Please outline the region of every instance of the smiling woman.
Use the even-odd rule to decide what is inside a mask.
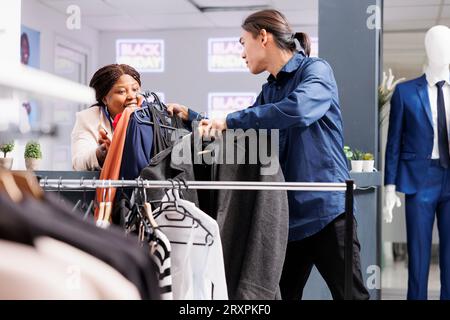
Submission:
[[[142,96],[138,95],[141,86],[140,75],[133,67],[125,64],[112,64],[103,67],[96,71],[90,82],[90,87],[95,88],[96,98],[97,102],[89,108],[77,113],[76,122],[72,132],[71,140],[72,148],[72,165],[75,170],[97,170],[101,168],[108,152],[114,129],[113,122],[121,114],[126,107],[136,107],[141,105],[142,101]]]

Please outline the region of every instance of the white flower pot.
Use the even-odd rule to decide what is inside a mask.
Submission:
[[[365,172],[373,172],[374,170],[374,160],[364,160],[363,162],[363,166],[362,171]]]
[[[363,170],[363,161],[361,160],[351,160],[351,164],[352,170],[350,171],[355,172],[362,172]]]
[[[40,159],[29,158],[25,158],[25,163],[27,171],[28,170],[34,171],[38,170],[40,162]]]
[[[3,169],[11,170],[13,163],[13,158],[0,158],[0,167],[5,168]]]

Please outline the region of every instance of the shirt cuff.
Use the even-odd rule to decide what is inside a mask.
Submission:
[[[201,115],[200,114],[196,112],[191,109],[188,109],[188,118],[187,122],[191,123],[196,120],[202,119]]]
[[[230,113],[227,115],[226,120],[227,128],[230,129],[241,129],[245,130],[253,128],[254,129],[259,129],[260,127],[260,120],[258,119],[251,119],[255,117],[251,117],[250,112],[245,111],[248,109],[243,109],[245,110],[242,110]]]

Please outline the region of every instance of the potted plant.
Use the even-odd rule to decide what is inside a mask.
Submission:
[[[29,170],[37,170],[39,166],[40,160],[42,156],[41,148],[39,143],[34,141],[31,141],[26,144],[24,153],[26,169]]]
[[[13,140],[12,142],[6,143],[0,145],[0,151],[3,152],[4,157],[2,158],[0,158],[0,167],[10,170],[12,168],[13,162],[13,158],[8,158],[6,157],[7,153],[13,151],[15,144]]]
[[[353,153],[350,147],[346,145],[345,145],[343,149],[348,162],[348,166],[349,165],[352,159],[353,155]]]
[[[354,172],[362,172],[363,170],[363,159],[364,153],[361,151],[357,149],[353,150],[353,155],[351,161],[351,171]]]
[[[373,154],[369,153],[365,153],[363,156],[363,172],[373,172],[374,170],[374,158]]]

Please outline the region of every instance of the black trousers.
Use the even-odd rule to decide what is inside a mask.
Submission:
[[[300,300],[303,294],[303,290],[314,264],[327,284],[334,300],[344,299],[344,250],[345,228],[345,216],[343,213],[317,233],[299,241],[294,241],[288,243],[280,284],[281,294],[283,300]],[[369,299],[369,295],[363,281],[360,264],[360,246],[356,232],[356,221],[354,221],[353,238],[354,236],[353,249],[353,299],[358,300],[364,300]]]

